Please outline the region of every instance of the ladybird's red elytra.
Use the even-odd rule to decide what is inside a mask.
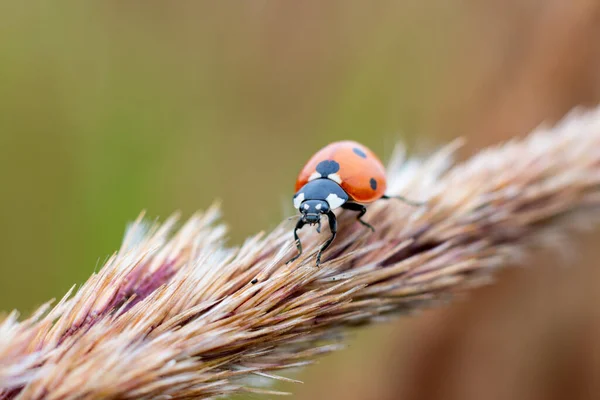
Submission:
[[[384,196],[387,185],[385,168],[379,158],[367,147],[355,141],[340,141],[329,144],[315,154],[307,163],[298,176],[295,189],[299,190],[310,181],[319,178],[328,178],[337,182],[353,201],[361,203],[370,203]]]
[[[360,223],[374,231],[373,227],[361,219],[367,210],[364,204],[371,203],[379,199],[389,199],[385,194],[387,186],[385,168],[377,156],[365,146],[355,141],[339,141],[327,145],[310,158],[298,176],[295,187],[296,191],[293,199],[294,207],[302,214],[293,232],[298,252],[288,263],[297,259],[302,253],[302,246],[297,232],[306,224],[316,225],[319,233],[321,217],[327,215],[331,232],[331,236],[322,246],[317,254],[316,265],[320,266],[322,254],[334,240],[337,232],[337,220],[333,210],[339,208],[357,212],[357,219]],[[409,203],[417,205],[401,197],[397,197]]]

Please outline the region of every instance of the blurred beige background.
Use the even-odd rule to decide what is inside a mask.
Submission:
[[[461,135],[469,139],[464,156],[482,147],[526,132],[544,120],[553,121],[577,104],[596,104],[600,98],[600,4],[591,0],[447,2],[441,1],[338,1],[160,2],[0,2],[0,179],[3,183],[0,210],[0,310],[20,309],[25,312],[81,282],[119,245],[125,225],[146,208],[148,216],[162,218],[179,209],[185,217],[221,198],[225,220],[231,228],[231,244],[238,244],[247,235],[273,226],[292,211],[289,204],[297,171],[313,152],[331,140],[352,139],[361,141],[386,158],[398,139],[413,149],[426,149]],[[585,255],[566,270],[551,259],[530,262],[529,269],[502,273],[497,286],[483,289],[453,306],[357,333],[348,350],[329,357],[298,375],[306,385],[278,385],[279,389],[293,390],[299,399],[368,399],[597,398],[593,383],[598,371],[597,326],[585,322],[595,320],[598,288],[593,238],[576,246]],[[553,340],[540,341],[546,332]],[[565,334],[563,326],[575,326]]]

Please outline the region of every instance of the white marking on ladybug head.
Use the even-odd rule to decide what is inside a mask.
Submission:
[[[332,210],[338,208],[346,202],[346,201],[335,194],[333,193],[332,193],[327,196],[326,200],[329,205],[331,211]]]
[[[322,176],[319,172],[315,171],[309,177],[308,181],[311,181],[322,177]]]
[[[305,197],[304,193],[300,193],[294,197],[293,202],[295,208],[298,209],[299,209]]]
[[[315,206],[316,210],[320,210],[322,207],[322,205],[320,204],[318,204]]]
[[[328,174],[327,178],[334,181],[339,184],[343,183],[342,182],[341,178],[338,173]]]
[[[309,208],[309,205],[307,204],[305,204],[303,208],[306,210],[310,209]]]

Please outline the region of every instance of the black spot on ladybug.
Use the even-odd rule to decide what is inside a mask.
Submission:
[[[378,189],[377,188],[377,183],[376,179],[372,178],[370,180],[370,187],[374,190]]]
[[[353,152],[362,158],[367,158],[367,155],[360,149],[355,147],[354,149],[353,147]]]
[[[333,174],[339,171],[340,167],[340,166],[336,161],[332,160],[325,160],[323,161],[322,161],[317,165],[316,170],[322,177],[326,177],[331,174]]]

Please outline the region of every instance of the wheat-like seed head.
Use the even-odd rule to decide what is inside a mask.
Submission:
[[[266,389],[252,388],[244,378],[257,376],[288,380],[272,372],[309,363],[317,356],[338,349],[342,331],[349,326],[366,324],[386,315],[417,310],[458,291],[487,281],[493,268],[508,265],[532,243],[550,239],[581,221],[575,217],[595,218],[600,202],[600,108],[590,112],[574,111],[554,128],[539,128],[527,138],[483,151],[462,164],[452,166],[453,144],[426,159],[404,160],[399,150],[389,168],[389,192],[428,202],[426,206],[415,208],[394,200],[372,203],[365,218],[377,228],[372,234],[349,213],[340,213],[338,238],[324,256],[325,264],[316,269],[314,256],[328,229],[321,235],[306,228],[301,233],[306,251],[296,263],[284,264],[294,251],[290,221],[285,221],[271,232],[250,237],[240,248],[226,248],[223,243],[225,228],[218,224],[218,207],[193,216],[178,230],[176,216],[161,224],[147,224],[140,219],[129,228],[120,250],[78,290],[72,289],[53,307],[45,305],[27,319],[19,322],[15,311],[0,321],[0,399],[92,399],[207,398],[239,392],[270,392]]]

